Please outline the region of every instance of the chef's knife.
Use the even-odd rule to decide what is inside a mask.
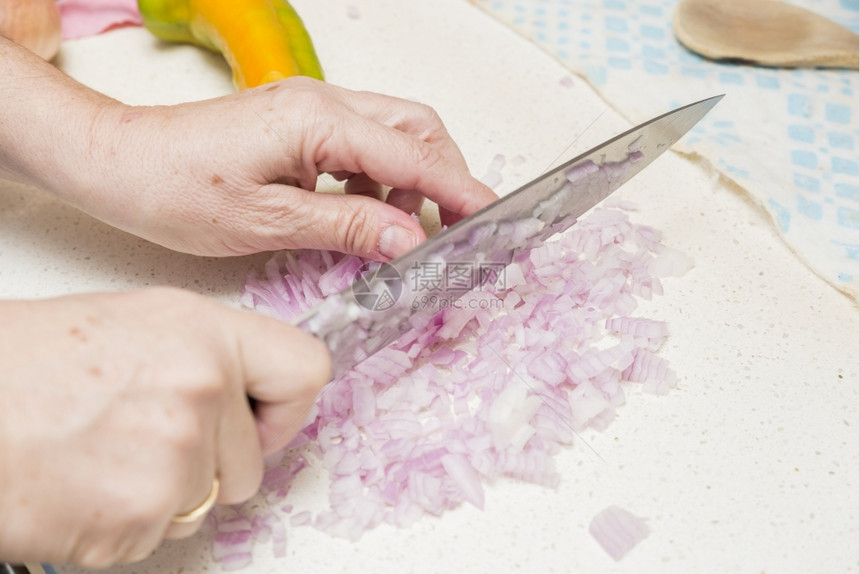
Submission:
[[[517,252],[537,246],[551,236],[572,226],[578,218],[647,166],[696,124],[724,96],[720,95],[691,104],[657,117],[621,134],[550,171],[447,229],[390,263],[370,264],[350,287],[329,297],[298,320],[299,327],[321,339],[331,352],[334,378],[391,343],[411,328],[425,324],[439,311],[441,305],[450,306],[467,291],[495,280],[503,267],[511,262]],[[427,297],[427,289],[436,290],[456,274],[456,288],[446,288],[443,296]]]

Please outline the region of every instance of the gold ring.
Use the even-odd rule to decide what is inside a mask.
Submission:
[[[220,485],[219,478],[214,477],[211,489],[205,500],[199,505],[193,509],[185,513],[176,515],[172,518],[172,522],[177,523],[191,523],[196,521],[200,518],[207,514],[214,505],[218,496]]]

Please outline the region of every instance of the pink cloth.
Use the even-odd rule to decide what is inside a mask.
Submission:
[[[95,35],[117,28],[131,25],[138,26],[143,23],[137,5],[137,0],[58,0],[58,6],[60,10],[62,27],[62,36],[64,40],[72,39]]]

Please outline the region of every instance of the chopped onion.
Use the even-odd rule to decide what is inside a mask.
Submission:
[[[238,552],[224,556],[220,561],[223,571],[232,571],[241,569],[251,564],[252,560],[252,554],[249,552]]]
[[[694,266],[692,258],[676,250],[663,246],[656,257],[648,264],[648,270],[650,274],[657,277],[682,276]]]
[[[490,188],[496,188],[502,181],[502,176],[501,171],[504,167],[506,162],[505,156],[501,154],[496,154],[493,158],[488,166],[484,175],[479,180]]]
[[[311,513],[308,511],[303,511],[298,513],[291,517],[290,522],[291,526],[299,526],[307,524],[311,521]]]
[[[648,535],[649,531],[644,519],[637,517],[626,510],[615,506],[610,506],[594,516],[589,526],[589,531],[601,546],[614,560],[618,561],[629,551]]]
[[[440,459],[441,464],[445,471],[463,495],[466,500],[478,508],[483,510],[484,502],[484,493],[480,478],[474,468],[464,456],[457,454],[447,454]]]
[[[638,299],[662,294],[661,278],[684,272],[692,263],[687,257],[662,245],[657,230],[631,222],[626,213],[632,206],[618,201],[613,208],[597,207],[569,230],[517,255],[496,280],[466,293],[446,308],[421,310],[409,318],[412,329],[389,347],[368,358],[330,384],[319,397],[307,423],[283,454],[283,461],[271,460],[263,479],[263,508],[238,510],[250,517],[266,512],[283,518],[266,524],[275,540],[275,523],[293,528],[310,526],[353,541],[382,522],[406,528],[425,514],[438,515],[465,502],[484,508],[483,481],[502,476],[555,488],[560,480],[553,457],[585,428],[606,429],[625,400],[625,389],[635,388],[657,393],[667,392],[678,379],[658,353],[669,332],[666,323],[634,315]],[[261,312],[292,322],[325,296],[347,287],[363,262],[355,257],[308,250],[276,255],[261,271],[248,278],[243,303]],[[290,484],[309,463],[330,475],[328,509],[305,509],[290,491]],[[549,237],[540,219],[493,224],[477,232],[504,241]],[[627,168],[620,164],[606,168],[586,163],[567,171],[571,182],[600,172],[605,182]],[[611,550],[619,556],[641,538],[642,529],[633,529]],[[326,299],[332,315],[350,322],[350,310]],[[598,536],[617,523],[596,521]],[[490,167],[499,171],[505,158],[497,156]],[[293,514],[281,509],[288,503],[301,509]],[[404,289],[414,283],[405,276]],[[218,525],[229,519],[217,516]]]

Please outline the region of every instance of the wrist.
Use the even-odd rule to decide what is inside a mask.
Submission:
[[[123,104],[84,86],[22,47],[0,36],[0,94],[4,104],[0,114],[0,177],[22,182],[54,193],[64,199],[78,190],[92,171],[90,156],[97,152],[98,140],[105,136],[97,128],[100,124],[100,117]]]

